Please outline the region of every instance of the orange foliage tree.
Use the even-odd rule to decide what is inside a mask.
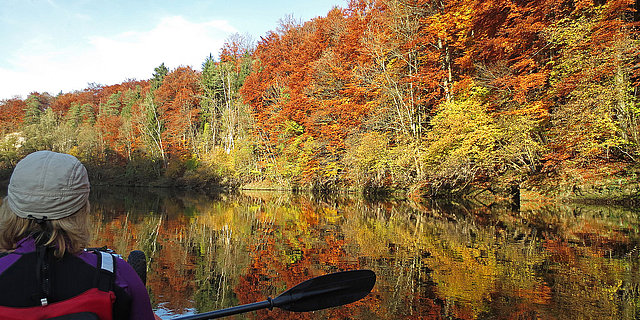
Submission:
[[[193,141],[194,131],[198,126],[199,99],[198,73],[189,67],[180,67],[166,75],[162,84],[155,92],[155,100],[158,106],[158,111],[164,121],[163,141],[166,145],[166,149],[169,155],[177,157],[178,160],[185,155],[190,147],[189,142]]]
[[[26,107],[26,103],[22,100],[17,98],[2,101],[0,105],[0,132],[5,134],[16,131],[20,126],[22,124],[22,120],[24,116],[24,111]]]

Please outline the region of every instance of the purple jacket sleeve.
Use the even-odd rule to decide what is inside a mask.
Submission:
[[[130,318],[132,320],[136,319],[145,320],[154,320],[154,314],[151,307],[149,295],[145,286],[133,268],[125,261],[118,258],[116,268],[116,285],[124,289],[129,294],[132,299],[132,306]]]

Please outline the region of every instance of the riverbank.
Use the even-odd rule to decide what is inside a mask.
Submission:
[[[132,162],[124,166],[113,164],[87,161],[86,165],[92,185],[99,186],[174,188],[210,192],[223,192],[235,190],[260,190],[311,193],[316,194],[361,194],[370,199],[404,198],[421,199],[464,199],[485,204],[504,202],[510,202],[517,207],[520,201],[553,202],[572,202],[588,204],[603,204],[629,206],[637,206],[640,202],[640,169],[633,167],[615,171],[602,167],[597,170],[584,170],[534,177],[518,184],[495,183],[491,184],[471,184],[462,190],[433,192],[427,185],[399,186],[384,188],[371,188],[343,185],[325,186],[306,185],[257,179],[251,182],[242,182],[229,173],[212,166],[201,165],[194,168],[182,165],[180,169],[162,168],[161,163],[145,162]],[[7,187],[11,170],[4,170],[0,180],[0,187]]]

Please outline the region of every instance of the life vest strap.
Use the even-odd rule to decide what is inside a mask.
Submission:
[[[116,259],[114,255],[110,253],[104,251],[98,250],[90,250],[97,255],[97,263],[96,268],[98,268],[98,271],[96,287],[100,290],[105,292],[112,291],[115,282],[116,266]]]

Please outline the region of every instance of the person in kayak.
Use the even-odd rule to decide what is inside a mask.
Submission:
[[[0,206],[0,289],[0,319],[63,319],[70,314],[78,315],[74,319],[155,319],[146,288],[134,270],[127,262],[116,256],[105,252],[85,250],[90,240],[89,197],[90,185],[85,167],[74,156],[48,151],[38,151],[28,155],[17,163],[10,179],[7,194]]]

